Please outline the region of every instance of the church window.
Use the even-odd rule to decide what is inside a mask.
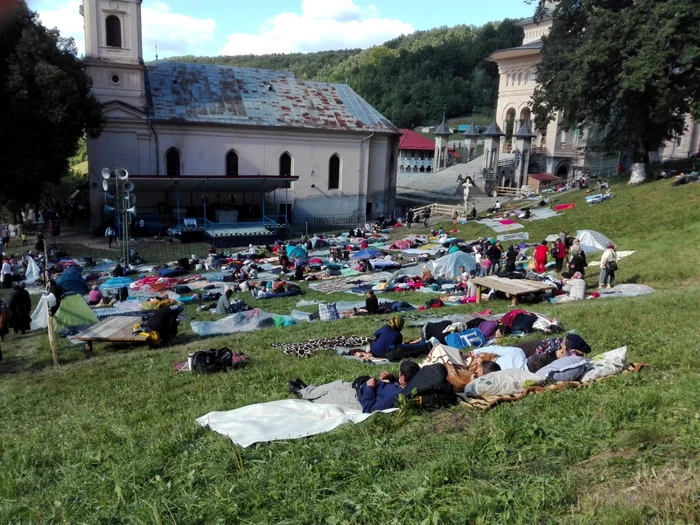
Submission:
[[[280,156],[279,165],[279,175],[283,177],[287,177],[291,176],[292,172],[292,161],[291,156],[287,151]]]
[[[330,157],[329,164],[329,168],[328,189],[330,190],[339,189],[340,185],[340,160],[339,155],[335,154]]]
[[[239,175],[239,158],[237,153],[233,149],[227,153],[226,158],[226,176],[235,177]]]
[[[506,86],[508,86],[510,83],[511,76],[509,72],[506,76],[505,85]]]
[[[518,85],[521,85],[523,80],[523,75],[521,72],[518,76]]]
[[[114,15],[109,15],[106,19],[106,46],[112,47],[121,48],[122,46],[121,23],[120,19]]]
[[[170,148],[166,153],[166,173],[168,177],[176,177],[180,176],[181,172],[180,167],[180,152],[175,148]]]

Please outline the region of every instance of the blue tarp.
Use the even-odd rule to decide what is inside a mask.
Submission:
[[[304,259],[308,257],[307,251],[300,247],[291,246],[287,246],[286,249],[287,256],[291,259],[294,258],[300,258]]]
[[[352,253],[351,257],[349,258],[357,260],[364,259],[372,259],[377,258],[383,256],[383,253],[379,251],[371,249],[367,249]]]
[[[65,269],[62,273],[56,280],[56,282],[63,290],[78,293],[76,294],[84,295],[89,292],[89,288],[85,280],[80,273],[82,268],[76,266]]]

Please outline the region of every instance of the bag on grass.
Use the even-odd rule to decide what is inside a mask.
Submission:
[[[446,367],[439,363],[437,364],[424,366],[411,380],[404,389],[408,397],[412,397],[418,400],[420,407],[429,410],[447,407],[457,404],[457,398],[453,386],[448,380],[448,373]]]
[[[615,260],[611,261],[608,261],[606,264],[606,270],[609,272],[614,272],[618,270],[618,266]]]
[[[229,348],[225,347],[220,349],[212,349],[204,351],[197,351],[192,357],[192,371],[198,374],[210,374],[230,370],[233,366],[233,354]]]

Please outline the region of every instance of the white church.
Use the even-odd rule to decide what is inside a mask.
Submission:
[[[395,207],[396,176],[400,131],[347,85],[297,80],[290,72],[164,61],[145,66],[142,53],[141,0],[84,0],[80,10],[84,18],[86,54],[85,66],[93,81],[93,92],[103,105],[107,124],[100,138],[88,141],[91,210],[94,222],[102,221],[109,194],[103,189],[102,168],[125,167],[133,184],[138,216],[173,227],[186,225],[209,231],[231,232],[245,223],[270,228],[270,224],[283,225],[321,215],[343,222],[363,222],[365,217],[391,213]]]

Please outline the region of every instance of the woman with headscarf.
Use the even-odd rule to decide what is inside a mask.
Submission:
[[[510,245],[505,255],[505,272],[514,272],[516,269],[516,260],[519,252],[515,249],[514,245]]]
[[[394,315],[388,320],[387,324],[383,326],[374,333],[375,339],[370,345],[370,351],[374,357],[385,357],[387,353],[392,347],[396,347],[403,342],[403,338],[401,331],[404,325],[404,318],[398,315]]]
[[[568,292],[570,300],[581,300],[585,299],[586,291],[586,283],[583,276],[580,272],[575,272],[571,278],[563,280],[564,285],[563,290]]]
[[[26,331],[30,330],[31,314],[31,299],[29,294],[26,290],[23,283],[13,283],[14,290],[10,297],[8,305],[10,316],[10,323],[15,333],[19,333],[23,335]]]
[[[601,289],[605,287],[610,288],[615,281],[615,272],[617,269],[617,255],[614,243],[608,243],[601,259],[600,266],[599,285]]]

